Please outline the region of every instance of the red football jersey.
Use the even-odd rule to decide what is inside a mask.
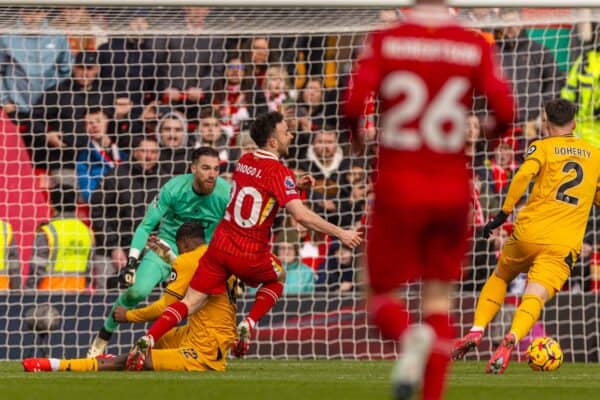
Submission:
[[[385,30],[373,33],[366,43],[362,54],[359,58],[346,105],[346,113],[351,121],[358,121],[365,111],[365,101],[375,92],[380,102],[381,128],[379,139],[378,186],[403,185],[409,186],[415,182],[407,182],[410,176],[399,177],[398,171],[420,170],[419,182],[425,186],[429,183],[422,180],[422,174],[433,177],[429,185],[442,175],[447,179],[463,179],[467,177],[464,154],[467,114],[471,107],[474,93],[485,95],[499,125],[506,125],[512,122],[514,114],[514,103],[509,85],[501,76],[492,48],[479,33],[464,28],[448,15],[427,15],[427,19],[415,11],[405,22]],[[411,194],[419,190],[411,187]]]
[[[226,210],[224,218],[217,228],[211,242],[216,248],[231,253],[253,253],[270,252],[271,229],[279,208],[284,206],[291,200],[300,198],[296,188],[296,183],[294,173],[281,163],[274,154],[264,151],[258,150],[253,153],[248,153],[241,157],[236,166],[232,179],[232,195]]]

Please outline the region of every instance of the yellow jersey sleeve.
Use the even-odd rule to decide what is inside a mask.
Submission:
[[[173,270],[175,274],[175,279],[168,284],[165,290],[165,292],[182,299],[185,294],[198,265],[200,259],[206,251],[208,245],[203,245],[190,252],[179,255],[173,264]]]
[[[545,162],[545,155],[543,143],[540,141],[536,141],[530,145],[527,151],[526,159],[512,179],[508,190],[506,198],[501,210],[507,214],[511,214],[514,208],[517,203],[525,193],[532,179],[538,174]]]
[[[126,319],[131,322],[143,322],[156,319],[169,305],[183,298],[197,267],[199,260],[206,251],[208,245],[203,245],[190,252],[179,255],[173,264],[173,270],[175,277],[167,286],[163,295],[161,298],[145,307],[126,311]]]
[[[136,323],[139,322],[145,322],[154,320],[158,318],[167,307],[180,299],[169,294],[165,293],[161,298],[145,307],[129,310],[126,313],[126,317],[127,321]]]

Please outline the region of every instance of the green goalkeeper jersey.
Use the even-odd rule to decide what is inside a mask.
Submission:
[[[199,194],[194,190],[192,184],[195,177],[191,174],[185,174],[171,178],[161,189],[158,195],[150,204],[142,221],[136,230],[130,247],[141,251],[144,247],[150,234],[158,227],[158,236],[169,244],[176,254],[177,248],[175,242],[175,236],[178,229],[184,222],[193,220],[201,223],[204,227],[206,242],[210,241],[217,224],[223,218],[230,195],[230,184],[218,176],[213,192],[209,194]]]

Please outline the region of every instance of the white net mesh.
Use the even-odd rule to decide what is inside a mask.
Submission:
[[[368,207],[370,160],[349,158],[348,138],[340,108],[350,69],[366,31],[403,16],[403,10],[351,9],[135,8],[86,7],[70,9],[1,7],[0,12],[0,100],[4,110],[0,120],[0,220],[5,221],[0,234],[0,359],[15,359],[32,355],[83,356],[118,294],[115,275],[124,262],[134,230],[161,185],[171,176],[186,172],[190,150],[203,144],[219,150],[225,178],[240,154],[252,148],[245,131],[256,114],[268,110],[282,110],[296,135],[288,165],[313,174],[319,181],[318,189],[309,194],[306,202],[324,218],[346,227],[361,225]],[[472,10],[457,10],[457,15],[496,43],[504,71],[513,83],[520,108],[519,120],[512,135],[499,144],[482,141],[474,117],[469,134],[477,198],[473,247],[467,258],[464,279],[459,285],[455,310],[462,334],[470,327],[477,293],[496,264],[497,253],[511,226],[490,243],[479,239],[478,229],[498,209],[512,174],[521,162],[526,144],[539,135],[539,112],[542,101],[559,95],[576,58],[599,46],[595,25],[600,13],[593,10]],[[395,355],[395,344],[382,341],[367,324],[361,282],[360,254],[343,248],[328,238],[307,234],[288,218],[281,218],[274,235],[275,250],[295,253],[289,264],[287,294],[261,323],[251,354],[258,357],[383,358]],[[600,253],[596,253],[596,212],[591,219],[583,254],[565,290],[549,303],[533,335],[547,334],[558,338],[569,360],[598,360],[598,301]],[[492,325],[476,357],[485,357],[507,328],[523,283],[520,279],[512,287],[504,310]],[[111,341],[110,352],[125,352],[144,326],[123,325]],[[37,231],[52,216],[52,205],[63,217],[77,216],[84,224],[71,223],[64,238],[53,237],[54,224]],[[375,137],[378,116],[373,103],[364,116],[365,127]],[[412,307],[418,305],[419,289],[415,285],[405,293]],[[68,265],[57,265],[58,251],[71,252]],[[254,297],[249,294],[237,304],[245,314]],[[485,106],[476,101],[473,114],[481,116]],[[591,90],[600,90],[597,68]],[[152,155],[158,137],[159,159]],[[149,298],[154,300],[161,291],[157,288]],[[92,233],[95,241],[85,240]]]

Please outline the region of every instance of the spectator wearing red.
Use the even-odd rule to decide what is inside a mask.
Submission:
[[[228,59],[223,78],[219,82],[215,96],[214,106],[218,111],[219,118],[222,124],[230,130],[232,138],[239,133],[242,123],[250,118],[244,94],[241,89],[241,85],[244,78],[244,66],[240,57],[234,55]]]
[[[516,161],[515,147],[517,143],[515,139],[511,137],[500,139],[494,151],[494,156],[492,160],[490,160],[490,169],[493,182],[493,189],[496,194],[505,194],[508,189],[508,186],[513,175],[518,168],[518,164]]]

